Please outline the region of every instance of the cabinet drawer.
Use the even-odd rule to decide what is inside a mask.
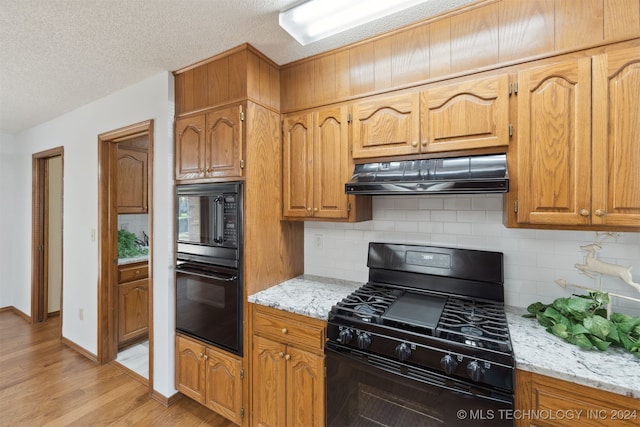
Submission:
[[[119,266],[118,283],[123,283],[148,277],[148,263],[143,263],[130,264]]]
[[[320,351],[323,351],[325,336],[325,322],[286,312],[279,310],[267,308],[263,306],[254,305],[254,333],[261,336],[272,339],[284,344],[303,347]]]

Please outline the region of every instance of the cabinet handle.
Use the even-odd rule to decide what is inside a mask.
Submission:
[[[209,356],[208,358],[208,355],[204,355],[204,360],[208,360]]]
[[[313,212],[318,212],[319,209],[317,208],[312,209],[315,211]]]
[[[285,358],[285,360],[289,361],[291,358],[292,357],[288,354],[286,354],[284,358]]]
[[[135,275],[137,275],[141,273],[139,272],[141,271],[137,270],[135,271]]]
[[[598,208],[595,212],[595,215],[598,217],[604,217],[606,214],[605,210],[599,209]]]
[[[288,333],[288,329],[287,328],[283,328],[282,331],[283,334],[287,334]]]
[[[284,353],[283,352],[279,352],[278,355],[278,356],[282,358],[283,356],[284,358]]]
[[[584,217],[586,217],[590,215],[590,214],[589,210],[585,209],[581,209],[583,210],[580,210],[579,214]]]
[[[200,173],[204,173],[206,171],[204,169],[200,169],[199,171]]]
[[[201,358],[205,357],[204,356],[204,355],[201,351],[199,354],[200,359]]]
[[[307,207],[307,211],[310,212],[312,211],[312,208],[311,207]]]
[[[414,147],[417,147],[418,146],[418,142],[417,141],[414,141],[410,144]]]

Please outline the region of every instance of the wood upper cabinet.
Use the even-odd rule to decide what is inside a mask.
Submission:
[[[323,321],[260,306],[254,305],[253,317],[254,328],[252,362],[253,382],[253,426],[302,426],[319,427],[325,425],[324,401],[325,391],[324,361],[323,346],[325,325]]]
[[[117,210],[119,214],[132,213],[147,213],[148,209],[148,155],[146,149],[138,149],[125,147],[123,144],[118,144],[117,155],[117,168],[118,178],[117,201]]]
[[[283,212],[284,218],[303,219],[339,219],[356,221],[370,218],[370,205],[367,213],[367,206],[357,202],[368,197],[356,197],[345,195],[344,186],[351,176],[353,164],[349,156],[348,115],[346,106],[324,108],[310,112],[287,115],[283,121]]]
[[[128,264],[119,266],[118,305],[118,347],[122,348],[132,343],[148,338],[148,318],[149,293],[148,262]]]
[[[352,105],[353,120],[352,129],[353,158],[366,158],[416,154],[420,152],[419,139],[420,126],[419,109],[419,93],[409,93],[400,95],[367,98]]]
[[[519,91],[517,96],[518,116],[518,152],[517,156],[518,192],[517,220],[522,223],[579,225],[590,223],[591,211],[591,57],[538,67],[520,72],[518,76]]]
[[[176,120],[175,154],[176,180],[184,180],[208,178],[218,178],[239,177],[243,176],[243,133],[242,129],[243,115],[243,106],[235,104],[211,111],[207,113]]]
[[[515,411],[523,415],[515,419],[515,427],[572,427],[578,425],[586,427],[623,427],[640,426],[640,400],[577,384],[526,371],[516,370]],[[548,416],[560,414],[565,416]]]
[[[420,99],[421,151],[425,153],[462,150],[501,146],[507,146],[509,142],[509,78],[507,74],[462,82],[451,85],[439,86],[423,91]]]
[[[640,49],[634,48],[613,50],[608,53],[525,70],[519,74],[517,167],[518,199],[517,222],[527,224],[590,226],[640,227],[640,118],[638,113],[640,106]]]
[[[196,340],[176,335],[176,363],[175,380],[178,391],[206,406],[240,426],[244,413],[242,405],[242,383],[244,376],[242,365],[242,359],[224,352],[216,348],[208,346]]]
[[[179,180],[203,178],[204,176],[206,164],[205,157],[205,115],[198,115],[190,117],[176,120],[175,129],[175,179]]]
[[[592,182],[592,223],[599,225],[626,226],[640,227],[640,63],[640,47],[614,51],[604,55],[595,56],[593,60],[593,107]]]

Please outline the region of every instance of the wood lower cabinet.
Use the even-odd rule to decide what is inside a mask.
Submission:
[[[178,391],[204,405],[233,422],[240,425],[244,416],[244,409],[242,405],[242,384],[244,377],[244,371],[241,358],[227,353],[193,339],[178,335],[176,335],[176,387]]]
[[[332,219],[348,221],[358,221],[371,219],[371,198],[367,196],[348,196],[343,188],[353,172],[353,163],[350,158],[349,147],[347,106],[329,107],[310,112],[294,114],[285,116],[283,122],[283,216],[288,219]]]
[[[223,178],[242,177],[244,164],[243,151],[243,122],[244,118],[243,105],[239,104],[234,104],[193,116],[176,120],[175,131],[175,174],[176,180],[188,180],[208,178]]]
[[[253,402],[252,425],[277,427],[294,426],[320,427],[325,425],[325,383],[323,347],[326,327],[326,322],[253,304],[253,325],[254,329],[252,354]]]
[[[640,107],[640,48],[626,48],[591,57],[585,57],[526,70],[519,73],[517,168],[517,222],[523,224],[537,224],[559,226],[607,226],[640,228],[640,119],[637,112]]]
[[[121,348],[131,344],[148,338],[148,319],[149,293],[148,262],[129,264],[119,266],[118,301],[118,347]]]
[[[525,371],[516,370],[516,398],[514,415],[516,427],[572,427],[576,426],[591,427],[602,426],[623,427],[640,426],[640,400],[625,396],[612,393]]]

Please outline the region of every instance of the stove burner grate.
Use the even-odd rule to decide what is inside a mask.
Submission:
[[[381,317],[389,307],[404,291],[397,289],[372,283],[367,283],[343,299],[334,306],[334,313],[343,315],[356,317],[365,322],[374,323],[381,323]]]

